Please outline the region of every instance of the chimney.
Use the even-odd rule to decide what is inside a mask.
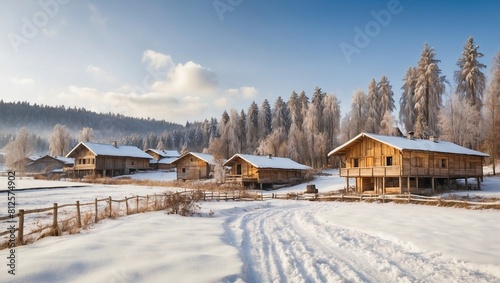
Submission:
[[[429,140],[437,143],[438,141],[438,137],[434,136],[430,136],[429,139]]]
[[[272,154],[268,154],[268,158],[271,159],[272,159]]]
[[[113,141],[112,145],[116,148],[117,148],[117,141]]]
[[[414,138],[414,132],[412,131],[408,131],[407,136],[408,139],[413,140]]]

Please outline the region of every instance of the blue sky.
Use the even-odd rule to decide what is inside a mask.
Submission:
[[[311,95],[316,85],[329,94],[335,93],[342,102],[342,116],[349,110],[352,93],[359,88],[366,90],[371,79],[386,75],[392,84],[396,102],[399,102],[401,85],[406,69],[417,64],[425,41],[434,48],[443,73],[452,84],[457,60],[468,37],[472,36],[484,55],[481,62],[489,66],[495,53],[500,51],[500,6],[497,0],[473,1],[420,1],[414,0],[366,1],[269,1],[261,0],[93,1],[59,0],[23,1],[3,0],[0,15],[0,96],[4,101],[22,100],[40,104],[84,107],[89,110],[160,119],[181,123],[213,117],[219,118],[224,109],[247,109],[253,99],[260,105],[266,97],[272,104],[281,95],[286,101],[293,90]]]

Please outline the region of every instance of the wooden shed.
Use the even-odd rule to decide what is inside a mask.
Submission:
[[[425,191],[435,192],[438,186],[445,186],[449,188],[450,180],[457,179],[464,179],[466,184],[468,178],[476,178],[479,187],[483,174],[482,168],[484,157],[489,156],[484,153],[466,148],[450,142],[440,141],[434,138],[426,139],[415,139],[411,133],[406,137],[399,137],[362,133],[344,144],[331,151],[327,156],[339,156],[344,167],[340,169],[340,176],[346,178],[346,187],[349,187],[349,179],[355,178],[355,193],[403,193],[408,192],[417,193]]]
[[[255,185],[261,188],[272,186],[274,184],[285,184],[298,182],[304,179],[307,170],[312,169],[309,167],[298,163],[288,158],[274,157],[270,155],[268,156],[260,156],[244,154],[236,154],[223,164],[223,166],[231,166],[230,172],[226,177],[226,182],[236,182],[245,185]]]
[[[73,169],[74,177],[82,177],[91,174],[111,177],[119,175],[129,174],[139,170],[145,170],[150,168],[149,164],[151,156],[138,148],[134,146],[118,146],[116,143],[112,144],[104,144],[85,142],[81,142],[65,156],[75,160]]]
[[[151,149],[146,150],[146,153],[152,156],[152,158],[150,162],[152,168],[156,170],[166,170],[170,169],[175,168],[175,165],[171,163],[176,160],[180,157],[180,153],[178,151],[174,150],[167,150],[153,149],[149,148]]]
[[[190,152],[183,155],[177,159],[172,162],[176,167],[177,175],[177,180],[194,180],[210,178],[212,177],[216,164],[215,160],[213,156],[209,154],[198,153],[194,152]]]
[[[41,173],[45,174],[56,173],[62,173],[69,170],[73,167],[74,163],[74,159],[60,156],[54,156],[46,155],[31,162],[26,165],[26,172],[33,173]]]

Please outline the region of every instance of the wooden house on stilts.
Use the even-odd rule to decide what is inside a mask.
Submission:
[[[415,139],[410,131],[407,137],[399,137],[362,133],[340,146],[331,151],[327,156],[339,156],[344,167],[340,169],[340,176],[346,178],[346,188],[350,186],[349,179],[355,179],[355,190],[356,194],[369,193],[383,194],[388,193],[421,193],[425,191],[435,192],[439,186],[450,187],[450,180],[459,179],[464,179],[467,187],[467,178],[476,178],[479,189],[483,174],[482,167],[484,158],[489,156],[484,153],[466,148],[450,142],[440,141],[434,138],[426,139]]]

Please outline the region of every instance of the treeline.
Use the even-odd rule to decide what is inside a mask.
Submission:
[[[70,131],[75,132],[85,127],[89,127],[94,129],[94,133],[97,138],[106,138],[112,136],[119,137],[132,134],[145,135],[151,132],[156,132],[171,131],[183,129],[182,125],[162,120],[129,117],[121,114],[111,113],[98,113],[81,108],[60,106],[56,107],[45,105],[31,104],[27,102],[5,102],[0,99],[0,132],[5,133],[16,133],[21,127],[25,127],[32,131],[35,131],[42,136],[49,135],[56,124],[62,124],[67,126]]]

